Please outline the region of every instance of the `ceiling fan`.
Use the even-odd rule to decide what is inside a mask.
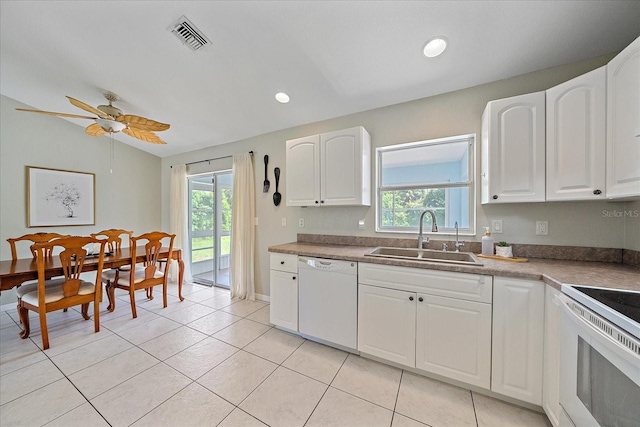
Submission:
[[[97,117],[47,111],[17,108],[15,110],[52,115],[63,117],[88,119],[95,120],[96,123],[89,125],[86,129],[86,133],[92,136],[98,136],[116,133],[121,131],[130,136],[146,142],[157,144],[166,144],[153,132],[163,131],[169,129],[170,125],[162,123],[139,116],[135,115],[125,114],[118,108],[113,106],[112,103],[119,100],[118,96],[110,92],[103,93],[109,104],[107,105],[100,105],[96,108],[74,98],[67,96],[71,104],[81,109],[96,115]]]

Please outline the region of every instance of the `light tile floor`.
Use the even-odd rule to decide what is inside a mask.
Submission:
[[[385,426],[389,427],[450,426],[550,426],[544,415],[313,342],[274,328],[269,322],[269,304],[262,302],[231,300],[228,290],[187,284],[183,288],[184,302],[178,301],[176,285],[171,286],[168,307],[163,310],[160,293],[150,302],[141,291],[137,300],[138,318],[132,319],[127,293],[118,293],[116,311],[108,313],[104,302],[101,312],[101,331],[94,334],[92,321],[84,321],[77,310],[49,313],[50,349],[43,352],[38,318],[32,315],[31,339],[20,340],[15,308],[0,312],[0,426],[55,426],[266,426]]]

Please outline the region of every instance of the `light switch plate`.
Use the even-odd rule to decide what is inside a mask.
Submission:
[[[492,225],[491,230],[492,234],[502,234],[503,232],[502,220],[492,220]]]

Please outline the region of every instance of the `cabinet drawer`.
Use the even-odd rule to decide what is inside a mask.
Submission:
[[[294,273],[297,273],[297,255],[278,253],[270,253],[270,269],[275,270]]]
[[[392,266],[376,264],[359,263],[359,283],[407,291],[415,292],[479,302],[492,303],[492,286],[493,280],[492,276],[416,268]]]

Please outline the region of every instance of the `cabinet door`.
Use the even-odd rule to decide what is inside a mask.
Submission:
[[[602,67],[550,89],[546,93],[546,167],[547,171],[546,200],[589,200],[604,199],[605,193],[606,87],[606,67]]]
[[[320,201],[320,138],[318,134],[313,136],[287,141],[286,144],[285,198],[287,206],[311,206],[318,205]]]
[[[543,338],[544,298],[544,282],[495,277],[494,282],[492,355],[492,372],[491,391],[541,406],[542,402],[543,350]]]
[[[638,38],[607,64],[607,162],[606,175],[607,197],[627,197],[640,195],[640,140],[640,38]]]
[[[415,367],[416,294],[414,293],[359,284],[358,301],[358,351],[365,353],[407,366]]]
[[[488,389],[490,388],[491,350],[491,304],[480,303],[428,295],[418,294],[416,338],[416,368],[420,369]]]
[[[320,203],[326,205],[363,205],[370,206],[371,202],[370,187],[370,146],[369,135],[363,127],[355,128],[320,134],[321,182],[320,189]]]
[[[536,202],[545,200],[545,92],[538,92],[489,102],[483,115],[482,144],[482,203]]]
[[[560,307],[556,297],[561,293],[550,286],[545,286],[545,306],[544,339],[543,366],[544,364],[542,405],[544,410],[554,427],[558,427],[560,423],[560,415],[562,410],[559,401],[559,327]]]
[[[270,323],[292,331],[298,331],[298,288],[297,273],[270,270]]]

